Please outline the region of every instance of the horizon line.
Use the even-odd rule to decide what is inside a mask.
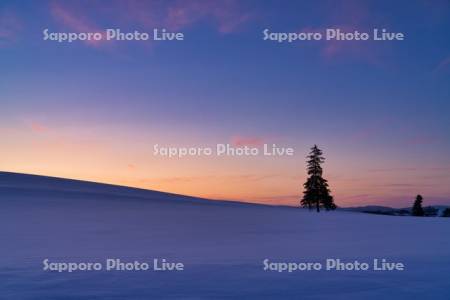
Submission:
[[[203,200],[208,201],[218,201],[235,203],[244,204],[261,205],[265,206],[284,207],[301,208],[301,206],[291,205],[281,203],[279,204],[274,204],[271,202],[255,202],[247,200],[234,199],[212,198],[193,195],[176,193],[168,191],[138,187],[129,185],[122,185],[115,183],[88,180],[80,178],[62,177],[50,175],[35,173],[26,173],[3,170],[0,170],[0,174],[10,174],[31,176],[52,178],[53,179],[76,181],[95,184],[126,188],[144,191],[155,192],[177,196],[184,197],[194,198]],[[397,209],[404,209],[408,207],[396,207],[392,206],[380,205],[375,203],[371,203],[367,204],[363,203],[361,205],[347,206],[337,206],[342,209],[351,208],[363,207],[372,206],[376,206]],[[441,206],[444,204],[430,204],[426,206]],[[448,204],[450,206],[450,200]]]

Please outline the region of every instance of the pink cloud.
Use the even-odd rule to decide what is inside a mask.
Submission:
[[[323,27],[313,28],[302,28],[299,32],[319,32],[325,35],[327,28],[334,29],[339,29],[343,33],[352,33],[356,31],[360,33],[367,33],[372,34],[373,27],[378,27],[371,24],[376,23],[380,24],[374,20],[375,17],[370,12],[369,2],[349,0],[337,2],[331,1],[330,13],[327,18],[329,23]],[[382,61],[379,57],[379,48],[374,47],[374,44],[370,39],[366,41],[360,40],[347,41],[333,40],[325,40],[319,43],[320,51],[320,55],[327,60],[335,60],[339,58],[350,58],[362,60],[374,65],[381,65]]]
[[[201,22],[207,22],[217,28],[220,33],[228,33],[235,32],[251,19],[252,14],[242,8],[241,2],[234,0],[213,1],[203,0],[184,1],[180,0],[168,1],[142,1],[138,0],[122,1],[109,1],[107,7],[104,2],[92,0],[89,6],[89,11],[76,1],[66,2],[53,1],[50,5],[50,13],[58,24],[62,25],[75,32],[103,32],[104,28],[98,26],[100,20],[107,24],[115,24],[126,32],[126,28],[139,29],[149,31],[154,28],[165,28],[172,31],[181,30]],[[97,46],[105,41],[91,41],[84,42],[91,46]]]
[[[60,2],[53,1],[50,5],[50,11],[55,20],[64,26],[73,31],[78,33],[81,32],[103,32],[104,30],[100,28],[95,24],[74,6],[68,6]],[[98,47],[104,40],[101,41],[92,39],[83,41],[86,44],[90,46]]]
[[[265,141],[266,140],[260,137],[250,137],[236,136],[231,138],[231,142],[233,146],[238,147],[248,146],[251,147],[261,147],[264,143]]]
[[[30,128],[32,132],[37,133],[43,133],[48,131],[50,129],[41,123],[36,121],[31,121],[30,124]]]
[[[320,55],[327,60],[336,59],[342,57],[349,57],[363,60],[375,65],[379,65],[380,61],[377,56],[377,54],[373,47],[373,44],[370,39],[366,41],[362,40],[342,41],[344,40],[325,40],[326,32],[327,29],[339,29],[341,33],[354,33],[356,30],[360,33],[367,33],[372,34],[370,30],[361,25],[351,25],[346,24],[342,25],[336,25],[318,28],[304,28],[298,31],[301,32],[310,32],[314,33],[318,32],[322,34],[324,40],[317,43],[320,48]]]
[[[109,14],[113,16],[119,23],[124,24],[138,24],[144,26],[147,30],[162,25],[161,22],[165,15],[165,13],[162,9],[162,2],[152,1],[131,0],[129,1],[111,1],[110,3]]]
[[[164,23],[170,28],[175,30],[180,29],[206,19],[212,20],[216,25],[220,33],[230,33],[235,31],[242,25],[251,19],[251,14],[247,12],[243,12],[238,1],[232,0],[216,1],[200,0],[186,1],[178,0],[168,7],[168,13]]]

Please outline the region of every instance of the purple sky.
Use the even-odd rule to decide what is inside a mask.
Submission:
[[[338,205],[383,204],[397,206],[409,205],[419,192],[429,204],[450,203],[450,83],[450,3],[446,1],[287,1],[282,5],[277,1],[2,1],[0,5],[0,170],[42,174],[107,182],[207,197],[278,204],[297,204],[305,174],[305,157],[313,144],[319,144],[327,158],[324,168]],[[210,146],[218,143],[260,146],[264,143],[274,143],[296,149],[294,157],[274,158],[222,158],[200,157],[170,159],[152,156],[153,145]],[[174,42],[86,42],[60,43],[42,40],[42,31],[46,28],[53,32],[80,32],[119,28],[124,32],[135,30],[151,32],[155,27],[184,33],[186,40]],[[405,41],[363,42],[307,41],[288,44],[262,40],[262,31],[267,28],[275,32],[317,31],[336,27],[348,31],[371,31],[374,27],[405,33]]]

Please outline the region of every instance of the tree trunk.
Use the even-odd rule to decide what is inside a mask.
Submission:
[[[316,204],[316,208],[317,212],[320,212],[319,200],[318,202],[317,200]]]

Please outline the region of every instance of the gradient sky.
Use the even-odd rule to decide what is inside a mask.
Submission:
[[[401,207],[410,205],[416,194],[421,193],[427,204],[450,203],[450,1],[282,1],[161,1],[2,1],[0,5],[0,170],[57,176],[126,185],[205,197],[277,204],[298,204],[305,178],[305,157],[313,143],[322,148],[327,159],[324,168],[337,204],[342,206],[375,204]],[[250,144],[274,143],[295,149],[295,156],[280,158],[193,157],[180,159],[155,157],[152,152],[155,143],[174,146],[213,146],[217,143]],[[284,32],[320,30],[330,27],[364,31],[381,28],[404,33],[407,40],[392,42],[303,42],[279,44],[262,40],[264,28]],[[159,28],[183,32],[186,40],[179,42],[78,42],[61,44],[41,40],[44,28],[57,32],[101,31],[107,28],[148,31]]]

